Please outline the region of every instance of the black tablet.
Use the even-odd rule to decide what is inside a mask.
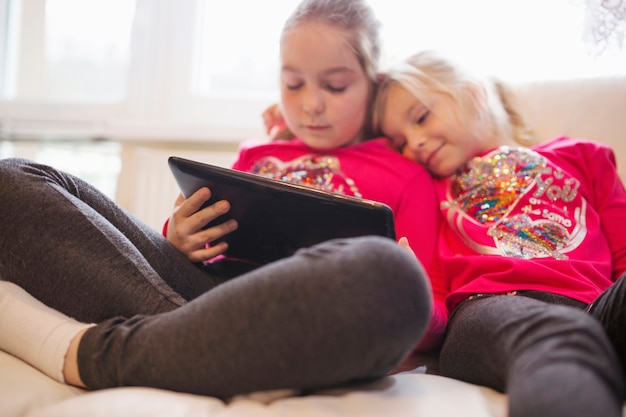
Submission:
[[[184,196],[188,197],[200,188],[207,186],[213,194],[206,206],[222,199],[230,201],[231,211],[207,225],[218,224],[234,217],[239,223],[238,229],[223,238],[230,246],[225,256],[263,264],[292,255],[297,249],[335,238],[377,235],[395,239],[393,212],[387,205],[377,202],[320,190],[252,174],[177,157],[170,157],[168,161],[171,170]]]

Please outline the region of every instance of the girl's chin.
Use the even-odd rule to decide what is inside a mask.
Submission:
[[[304,144],[305,144],[309,147],[318,151],[326,151],[344,147],[349,145],[352,143],[320,138],[313,138],[305,136],[300,137],[300,138]]]
[[[312,148],[321,150],[328,149],[332,148],[331,144],[328,142],[319,138],[310,138],[312,137],[305,135],[303,135],[299,137],[306,145]]]
[[[436,178],[446,178],[451,176],[457,172],[457,170],[452,167],[448,166],[442,166],[438,165],[436,166],[430,166],[429,165],[428,170],[431,175]]]

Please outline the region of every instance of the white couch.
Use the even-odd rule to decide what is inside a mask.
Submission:
[[[384,416],[407,417],[435,416],[440,417],[462,416],[467,417],[502,417],[506,415],[506,396],[489,389],[426,373],[427,368],[418,361],[415,368],[366,385],[347,386],[302,397],[290,391],[262,393],[238,397],[226,402],[214,398],[189,395],[147,388],[121,388],[92,392],[87,392],[57,383],[14,357],[0,351],[0,417],[86,417],[109,416],[192,417],[276,417],[280,416],[323,417],[377,417]],[[622,178],[626,179],[626,78],[615,79],[542,83],[520,86],[520,93],[529,118],[535,127],[539,138],[544,140],[560,134],[587,138],[610,144],[615,149]]]

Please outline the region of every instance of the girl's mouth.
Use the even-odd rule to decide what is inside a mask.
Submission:
[[[327,125],[306,125],[304,126],[307,130],[316,131],[322,131],[327,129],[330,127]]]
[[[430,166],[432,161],[433,160],[444,145],[444,143],[441,143],[437,148],[430,153],[425,162],[425,167],[430,170]]]

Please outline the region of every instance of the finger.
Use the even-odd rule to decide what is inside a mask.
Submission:
[[[188,255],[188,259],[193,262],[204,262],[212,259],[218,256],[223,254],[228,248],[228,244],[225,242],[221,242],[213,246],[207,247],[206,246],[201,249],[192,252]]]
[[[276,104],[269,106],[262,114],[263,122],[266,129],[266,133],[268,133],[268,134],[275,124],[276,118]]]
[[[233,219],[223,223],[209,228],[201,232],[195,234],[187,241],[188,249],[184,252],[188,254],[188,258],[194,262],[205,261],[223,253],[227,248],[227,243],[225,242],[213,243],[214,241],[223,237],[229,233],[237,229],[238,223]]]
[[[197,234],[204,243],[211,245],[214,241],[219,239],[223,237],[232,232],[238,228],[238,224],[236,220],[230,218],[230,220],[202,231]]]
[[[207,224],[229,212],[231,207],[229,202],[225,200],[220,200],[211,205],[206,207],[194,214],[190,218],[190,226],[195,230],[199,230],[204,228]]]
[[[414,256],[416,255],[410,246],[410,245],[407,238],[405,237],[401,237],[398,242],[399,246],[403,248],[405,250],[410,254]]]
[[[176,208],[182,205],[182,204],[185,200],[185,198],[182,193],[180,193],[175,201],[174,206]]]
[[[204,187],[199,189],[195,192],[188,198],[183,200],[183,201],[179,206],[180,215],[184,217],[188,217],[197,212],[201,208],[204,203],[210,199],[211,195],[210,188]]]

